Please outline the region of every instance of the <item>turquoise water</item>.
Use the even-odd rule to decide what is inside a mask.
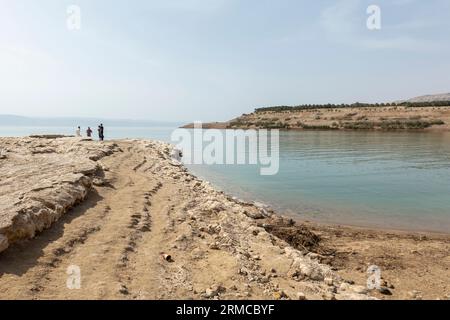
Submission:
[[[188,166],[194,173],[208,180],[226,192],[245,199],[263,202],[282,212],[302,219],[321,222],[396,229],[430,231],[450,233],[450,133],[418,132],[356,132],[309,131],[305,132],[280,132],[280,170],[276,176],[260,176],[258,166],[250,165],[194,165]],[[106,134],[107,138],[148,138],[170,141],[170,134],[174,128],[162,127],[158,128],[107,128]],[[30,128],[22,127],[16,128],[0,127],[0,136],[18,136],[33,133],[60,133],[73,134],[73,128]]]
[[[331,223],[409,230],[442,232],[450,233],[450,133],[412,132],[356,132],[309,131],[305,132],[280,132],[280,170],[276,176],[260,176],[258,166],[191,166],[191,170],[206,179],[213,182],[225,191],[248,200],[252,199],[266,203],[283,212],[307,220]]]

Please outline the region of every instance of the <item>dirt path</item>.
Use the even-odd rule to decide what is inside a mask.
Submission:
[[[112,299],[132,295],[137,297],[143,293],[132,292],[134,274],[148,274],[148,292],[158,292],[158,281],[151,277],[156,276],[160,257],[156,252],[165,246],[161,231],[167,222],[167,208],[159,206],[152,206],[155,197],[167,196],[175,190],[169,186],[164,186],[148,172],[144,172],[144,155],[132,152],[125,152],[106,158],[104,164],[111,169],[106,173],[107,186],[95,188],[84,203],[69,212],[51,228],[32,240],[14,246],[0,256],[0,290],[4,298],[44,299],[63,298],[75,298]],[[67,270],[71,265],[80,266],[82,285],[80,290],[68,290],[66,283],[68,277]],[[134,254],[139,250],[139,260]],[[146,243],[145,249],[140,248]]]
[[[237,276],[238,263],[232,253],[209,248],[205,236],[194,232],[190,221],[186,216],[186,207],[192,204],[192,190],[186,185],[161,176],[160,164],[130,142],[119,142],[120,147],[124,152],[119,152],[102,159],[102,166],[106,167],[104,185],[95,187],[84,202],[68,212],[50,228],[31,240],[16,243],[0,255],[0,297],[6,299],[172,299],[192,297],[201,298],[201,294],[216,282],[246,293],[241,297],[248,297],[251,290],[254,297],[271,297],[263,294],[262,289],[255,286],[253,290]],[[67,288],[68,273],[74,266],[79,269],[81,277],[81,287],[77,289]],[[169,261],[163,259],[163,253],[170,253],[173,258]],[[240,297],[240,293],[231,293],[232,297]]]

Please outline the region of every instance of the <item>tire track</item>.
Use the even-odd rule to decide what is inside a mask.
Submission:
[[[119,282],[119,288],[118,290],[121,295],[126,296],[130,294],[129,285],[131,279],[129,275],[135,269],[134,264],[134,254],[138,253],[138,248],[145,233],[151,232],[152,221],[150,211],[152,205],[151,198],[159,192],[163,185],[159,181],[152,189],[143,194],[143,207],[141,212],[135,213],[130,216],[130,221],[128,228],[131,232],[126,239],[126,245],[123,249],[118,263],[117,278]]]

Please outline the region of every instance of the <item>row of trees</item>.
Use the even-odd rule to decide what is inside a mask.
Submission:
[[[367,103],[342,104],[308,104],[296,106],[274,106],[272,107],[258,108],[254,111],[258,113],[263,112],[272,112],[295,111],[315,109],[324,109],[347,108],[368,108],[391,107],[399,106],[410,107],[439,107],[450,106],[450,101],[436,101],[434,102],[411,102],[389,103],[377,103],[373,104]]]

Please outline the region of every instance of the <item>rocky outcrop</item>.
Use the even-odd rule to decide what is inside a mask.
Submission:
[[[91,188],[94,175],[101,169],[96,161],[118,149],[114,143],[83,142],[76,138],[62,138],[56,137],[30,138],[0,138],[0,149],[2,153],[0,160],[0,252],[16,241],[33,238],[36,234],[49,227],[72,207],[84,199]]]

